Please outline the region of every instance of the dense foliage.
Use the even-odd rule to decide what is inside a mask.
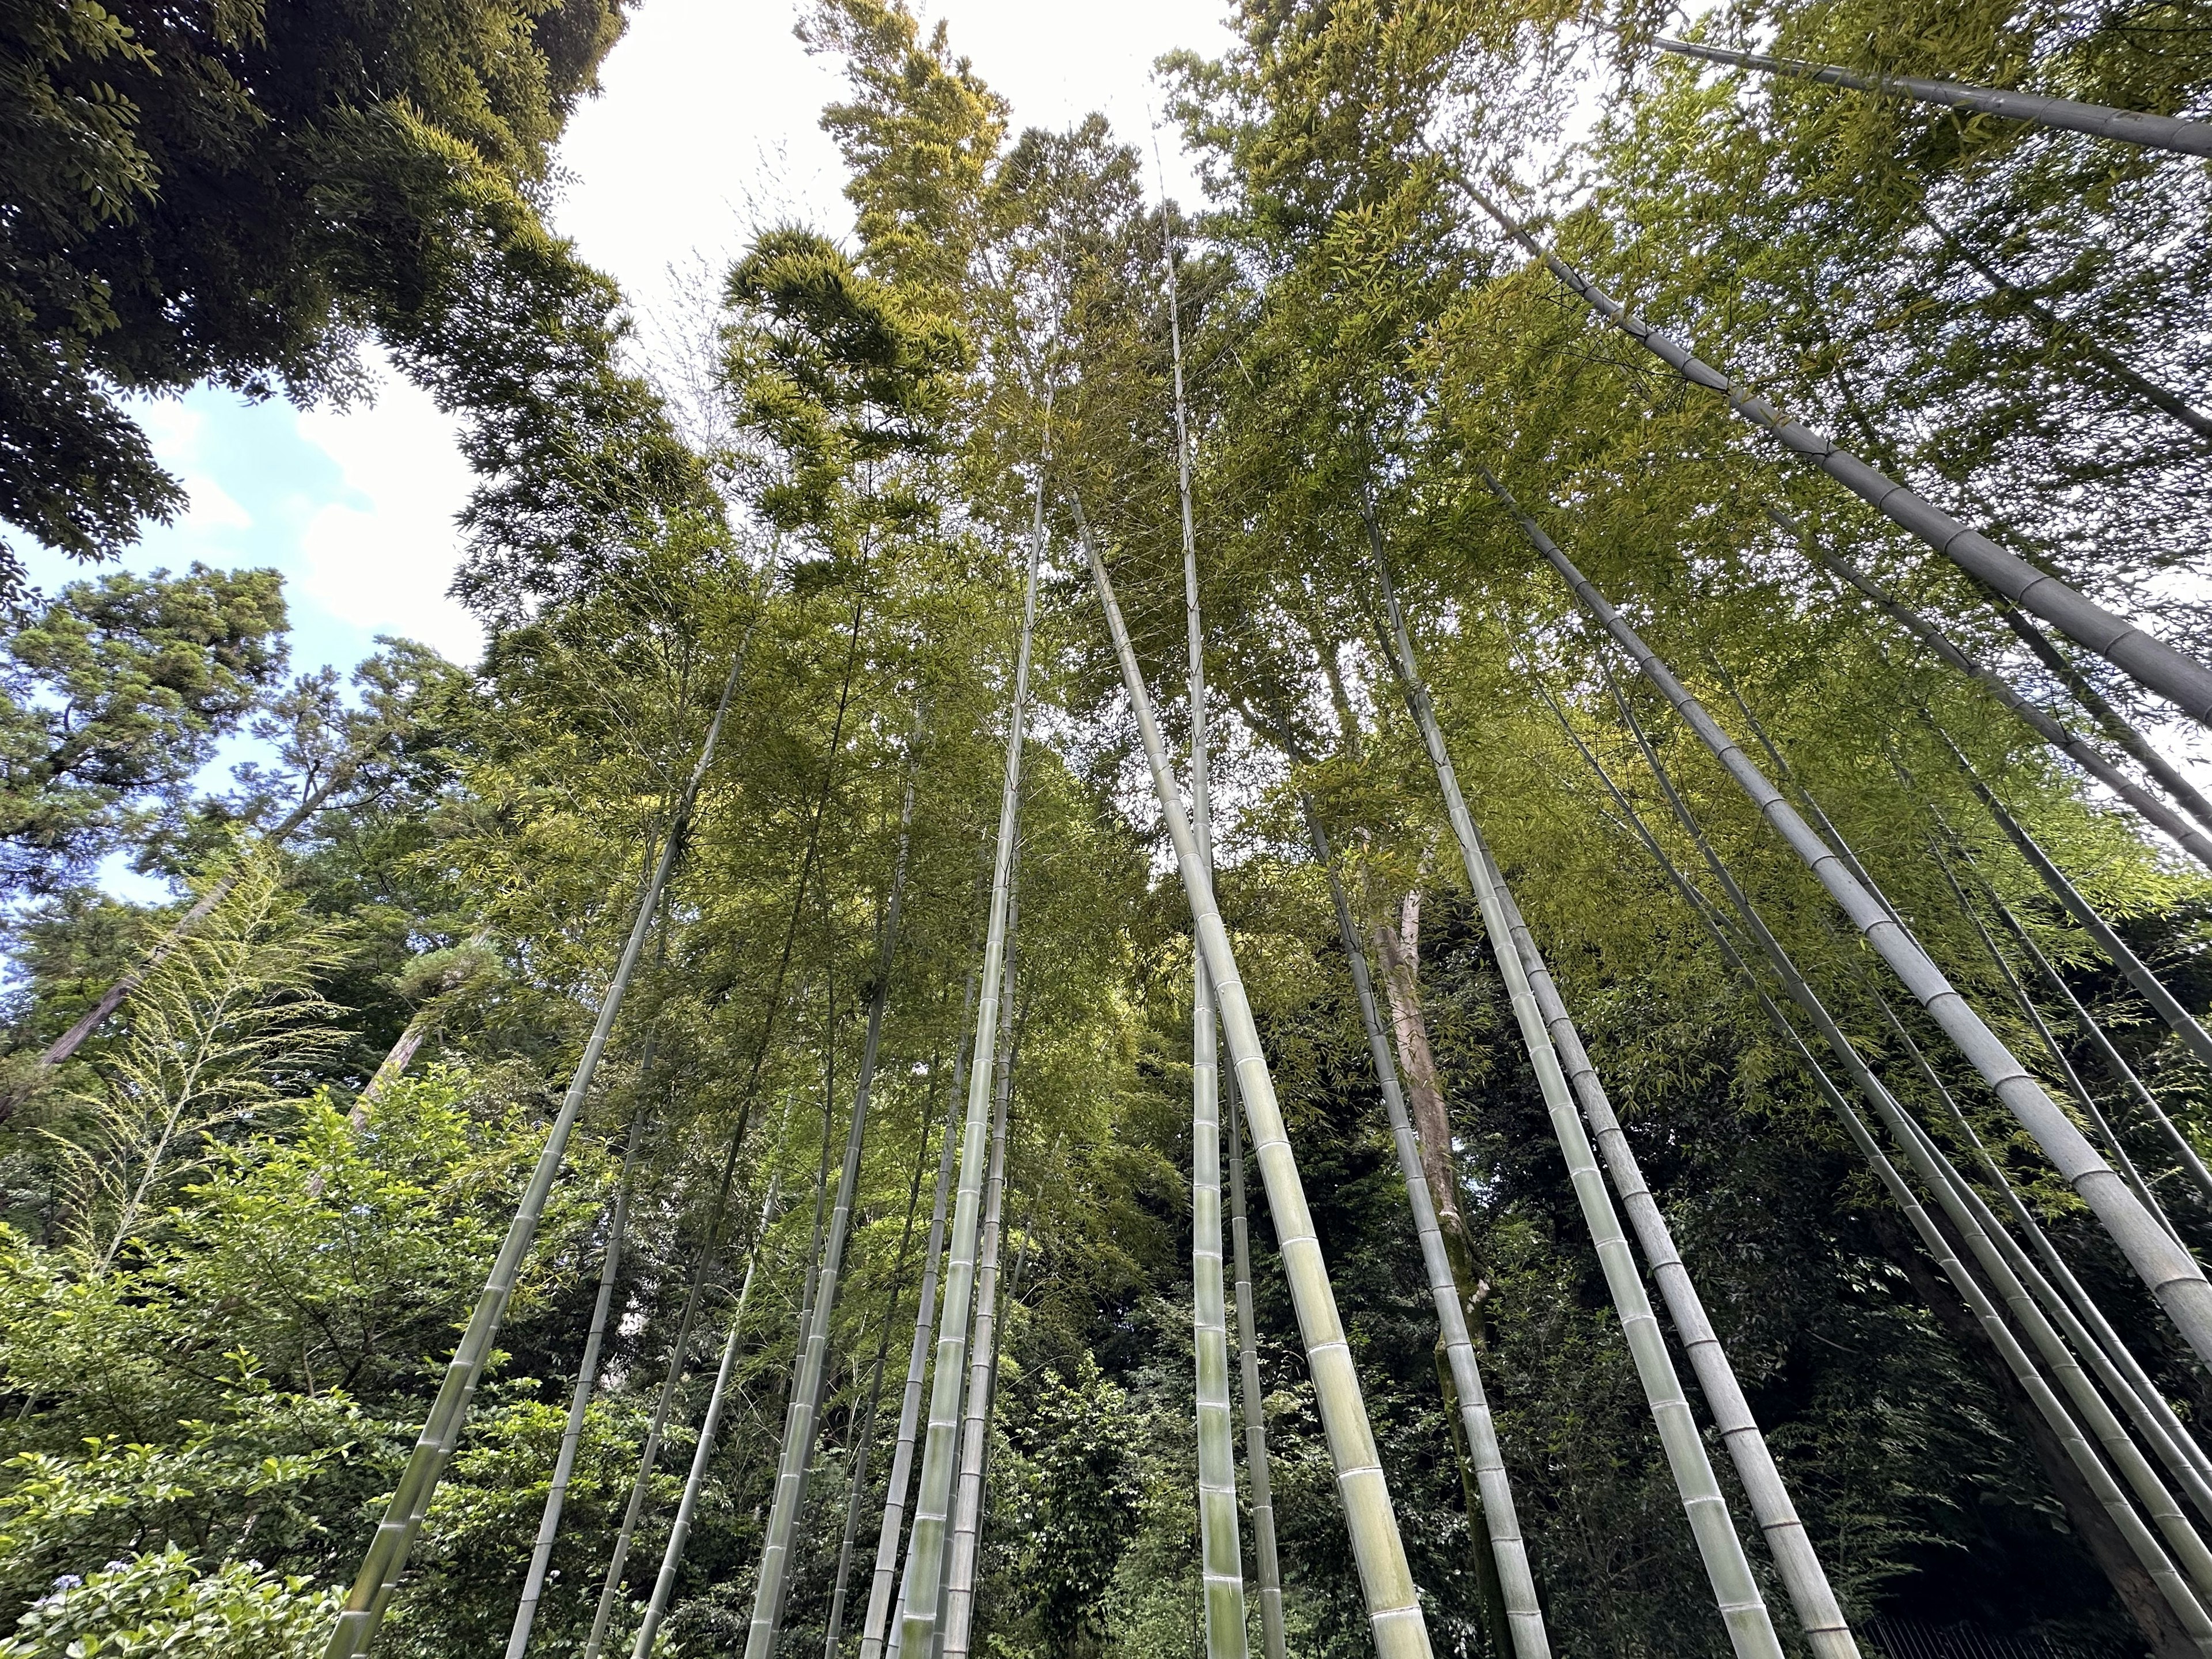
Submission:
[[[1165,67],[1212,210],[1195,224],[1147,199],[1138,149],[1095,117],[1062,133],[1025,130],[945,26],[894,0],[824,0],[804,21],[809,47],[835,59],[856,228],[767,226],[727,274],[706,362],[714,416],[687,449],[647,380],[629,372],[613,289],[544,234],[530,207],[550,143],[620,23],[620,8],[21,8],[5,15],[0,516],[80,552],[110,548],[172,491],[116,409],[117,392],[207,379],[300,396],[337,387],[355,334],[370,330],[471,420],[481,478],[459,589],[494,627],[480,666],[388,641],[347,700],[328,676],[286,680],[283,598],[264,572],[121,576],[21,608],[6,638],[0,875],[10,885],[15,975],[6,1010],[23,1101],[0,1128],[0,1655],[318,1653],[548,1130],[726,676],[734,712],[499,1345],[379,1651],[452,1656],[503,1648],[562,1430],[631,1124],[643,1123],[600,1384],[586,1418],[533,1651],[581,1652],[648,1421],[677,1308],[704,1277],[675,1425],[652,1482],[612,1640],[627,1646],[667,1533],[711,1372],[752,1261],[732,1403],[663,1631],[669,1653],[729,1652],[744,1641],[823,1182],[843,1141],[910,787],[903,908],[785,1648],[823,1643],[850,1489],[872,1435],[844,1640],[856,1639],[917,1261],[972,1009],[1024,566],[1034,524],[1046,550],[1021,823],[1000,1388],[993,1410],[978,1635],[995,1654],[1186,1655],[1194,1650],[1189,915],[1077,545],[1077,507],[1110,567],[1172,741],[1187,744],[1186,623],[1163,254],[1177,259],[1212,708],[1222,908],[1255,1006],[1437,1650],[1496,1655],[1481,1517],[1440,1395],[1436,1325],[1323,873],[1299,813],[1308,794],[1335,845],[1359,927],[1382,931],[1401,1028],[1433,1048],[1464,1285],[1556,1652],[1720,1655],[1727,1644],[1417,733],[1376,647],[1377,560],[1407,610],[1465,793],[1570,1002],[1845,1607],[2100,1655],[2192,1651],[1965,1309],[1632,826],[1703,881],[1698,848],[1638,741],[1853,1040],[1964,1164],[1941,1085],[2192,1423],[2212,1407],[2207,1378],[2075,1196],[1502,509],[1510,489],[1671,661],[1745,747],[1818,810],[2000,1033],[2055,1088],[2070,1062],[2119,1121],[2184,1237],[2212,1248],[2212,1212],[2038,986],[2000,901],[2196,1143],[2212,1136],[2207,1072],[2053,902],[1970,788],[1941,733],[2193,1008],[2212,1003],[2212,878],[2071,772],[2024,724],[1841,589],[1769,510],[1903,595],[2061,709],[2069,687],[1956,571],[1685,385],[1513,246],[1471,203],[1498,192],[1607,289],[1948,507],[2131,615],[2160,597],[2188,592],[2205,528],[2206,438],[2140,388],[2212,403],[2203,167],[1654,52],[1639,10],[1422,0],[1245,4],[1239,46]],[[1886,69],[2201,112],[2212,33],[2182,7],[1749,3],[1708,16],[1711,38]],[[1370,1639],[1256,1169],[1248,1180],[1267,1433],[1292,1653],[1353,1656]],[[144,983],[67,1065],[29,1064],[106,987],[162,945]],[[2085,653],[2056,658],[2110,706],[2063,716],[2086,731],[2160,711]],[[134,907],[90,884],[118,851],[181,884],[178,904]],[[209,793],[215,745],[242,729],[276,760]],[[342,781],[296,836],[264,833],[317,781]],[[2154,625],[2201,649],[2212,630],[2169,596]],[[216,266],[280,272],[281,292],[227,289]]]

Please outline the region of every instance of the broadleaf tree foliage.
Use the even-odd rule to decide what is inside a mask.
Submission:
[[[1017,820],[995,1325],[965,1358],[988,1378],[974,1566],[972,1652],[1099,1656],[1234,1650],[1205,1631],[1193,1379],[1192,922],[1085,557],[1098,552],[1169,745],[1188,755],[1191,678],[1178,462],[1188,458],[1211,762],[1212,865],[1243,994],[1304,1187],[1431,1652],[1524,1658],[1889,1651],[1963,1627],[2064,1655],[2190,1656],[2211,1588],[2212,1378],[2148,1285],[1989,1081],[1859,928],[1904,931],[2183,1253],[2212,1252],[2212,1083],[2188,1023],[2212,1010],[2212,875],[2045,739],[2051,721],[2098,744],[2142,793],[2187,771],[2191,726],[2103,656],[2039,630],[1957,568],[1677,374],[1498,228],[1495,202],[1589,282],[1804,424],[2185,654],[2212,656],[2201,602],[2212,412],[2212,226],[2201,164],[2077,133],[1686,55],[1692,40],[1881,76],[1915,76],[2168,115],[2212,113],[2212,23],[2188,5],[1836,0],[1664,10],[1517,0],[1250,0],[1235,46],[1161,66],[1209,199],[1169,214],[1147,187],[1151,135],[1022,126],[990,81],[991,46],[899,0],[814,0],[799,21],[845,91],[822,123],[840,147],[850,225],[761,224],[712,295],[692,358],[638,371],[618,295],[536,217],[550,148],[624,9],[1,8],[0,513],[15,528],[86,556],[174,500],[116,400],[210,380],[336,396],[373,335],[454,410],[479,482],[457,587],[491,629],[472,669],[389,641],[351,690],[286,675],[283,596],[266,572],[113,574],[18,606],[9,625],[1,827],[14,969],[0,1132],[0,1652],[323,1652],[596,1018],[666,836],[673,872],[444,1475],[374,1638],[375,1651],[480,1654],[506,1645],[574,1401],[584,1401],[527,1649],[586,1651],[633,1510],[597,1650],[841,1651],[902,1627],[869,1608],[944,1135],[959,1133],[982,956],[1025,570],[1043,537]],[[1372,1650],[1360,1562],[1259,1158],[1219,1184],[1249,1204],[1252,1352],[1231,1395],[1265,1445],[1285,1653]],[[1675,1249],[1849,1630],[1815,1643],[1775,1570],[1652,1240]],[[1850,919],[1526,533],[1531,525],[1618,608],[1880,913]],[[883,1009],[818,1402],[792,1407],[870,1012]],[[1589,1126],[1616,1182],[1623,1229],[1534,1033],[1572,1024],[1605,1110]],[[123,975],[142,976],[76,1055],[30,1063]],[[226,738],[258,731],[275,760],[216,791],[204,763]],[[1897,619],[1905,611],[2002,676],[2025,720]],[[781,1464],[804,1493],[776,1542],[781,1600],[757,1595]],[[173,905],[108,896],[103,860],[175,879]],[[603,1261],[616,1253],[596,1376],[577,1389]],[[676,820],[710,719],[735,684],[696,804]],[[1422,708],[1480,843],[1448,811]],[[299,829],[271,833],[319,781],[344,777]]]

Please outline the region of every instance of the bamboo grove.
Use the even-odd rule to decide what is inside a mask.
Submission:
[[[13,602],[6,836],[15,963],[0,1140],[0,1571],[15,1601],[0,1654],[1144,1656],[1800,1656],[2212,1654],[2211,809],[2191,769],[2212,714],[2212,617],[2200,599],[2212,438],[2212,19],[2186,5],[1741,3],[1703,15],[1446,0],[1243,4],[1227,56],[1164,60],[1170,125],[1206,181],[1206,210],[1162,201],[1146,134],[1028,129],[988,82],[990,48],[891,0],[817,0],[799,30],[847,87],[828,111],[854,226],[761,224],[697,316],[632,363],[615,319],[564,331],[495,283],[414,328],[455,331],[407,363],[467,414],[480,480],[458,586],[491,631],[477,669],[391,641],[356,679],[283,678],[282,599],[247,574],[105,579]],[[282,763],[219,797],[148,757],[94,787],[33,740],[101,673],[196,767],[250,716]],[[92,860],[125,844],[185,895],[167,908],[104,896]],[[552,259],[520,205],[497,234]]]

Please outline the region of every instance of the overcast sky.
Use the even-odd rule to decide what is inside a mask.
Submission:
[[[384,633],[419,638],[459,659],[473,659],[483,643],[476,622],[447,595],[458,553],[454,520],[471,484],[451,428],[421,392],[384,374],[374,400],[349,410],[300,410],[279,400],[256,406],[208,387],[141,411],[161,459],[188,485],[191,507],[175,525],[150,526],[130,567],[273,566],[286,574],[297,666],[353,666]],[[822,106],[842,92],[834,65],[809,57],[793,33],[799,9],[787,0],[645,0],[604,68],[605,93],[580,109],[560,153],[566,180],[554,222],[632,297],[645,329],[671,304],[670,267],[725,264],[753,225],[797,219],[843,236],[851,228],[838,157],[817,124]],[[1218,56],[1231,40],[1214,6],[1131,0],[1109,7],[1040,7],[997,0],[923,5],[925,22],[946,18],[955,46],[1012,105],[1017,125],[1064,126],[1097,108],[1120,132],[1149,149],[1149,124],[1162,99],[1151,70],[1158,56],[1182,46]],[[32,555],[33,578],[48,589],[86,574],[64,559]],[[1170,190],[1188,201],[1195,189],[1169,133],[1160,140]]]

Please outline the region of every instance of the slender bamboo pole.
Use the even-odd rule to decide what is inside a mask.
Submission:
[[[2110,1076],[2129,1093],[2137,1106],[2162,1133],[2206,1201],[2212,1204],[2212,1171],[2205,1171],[2194,1149],[2154,1096],[2130,1066],[2101,1024],[2087,1009],[2021,921],[1990,884],[1938,811],[1936,819],[1984,892],[2036,967],[2039,975],[2064,1002],[2078,1030],[2095,1048]]]
[[[1301,789],[1299,799],[1316,862],[1326,876],[1370,1056],[1397,1153],[1470,1458],[1474,1467],[1482,1507],[1477,1530],[1487,1532],[1509,1638],[1520,1659],[1538,1659],[1551,1650],[1512,1492],[1456,1281],[1449,1260],[1409,1113],[1377,1006],[1364,947],[1320,817],[1310,794]]]
[[[882,1321],[866,1408],[854,1432],[854,1449],[850,1455],[848,1500],[824,1642],[824,1659],[839,1659],[852,1563],[887,1364],[891,1332],[896,1321],[927,1152],[928,1115],[918,1115],[918,1141],[908,1201]],[[929,1071],[934,1075],[938,1062],[933,1055]]]
[[[2094,1147],[1942,973],[1915,938],[1879,904],[1605,598],[1492,477],[1489,482],[1530,540],[1709,749],[1792,850],[1802,860],[1869,944],[1938,1024],[2099,1218],[2195,1352],[2212,1361],[2212,1288],[2197,1262],[2179,1247]]]
[[[371,1542],[325,1648],[325,1659],[359,1659],[372,1645],[434,1494],[456,1446],[499,1328],[564,1158],[567,1146],[618,1014],[709,766],[746,657],[742,647],[733,661],[696,762],[674,807],[659,857],[637,902],[632,925],[572,1080],[504,1240],[426,1419],[422,1433]]]
[[[1206,1659],[1245,1659],[1248,1638],[1235,1474],[1233,1419],[1230,1394],[1222,1246],[1218,1058],[1215,1008],[1201,954],[1193,941],[1193,1111],[1192,1261],[1199,1525]],[[1207,697],[1171,211],[1164,202],[1163,234],[1171,352],[1192,731],[1189,788],[1193,825],[1201,859],[1211,872],[1212,855]]]
[[[939,1659],[966,1659],[971,1640],[990,1407],[995,1388],[998,1358],[998,1298],[1003,1238],[1006,1150],[1018,1037],[1015,994],[1018,975],[1020,845],[1018,838],[1008,891],[1006,963],[1001,979],[992,1124],[975,1280],[975,1303],[956,1491],[937,1636]]]
[[[523,1659],[542,1595],[582,1432],[598,1376],[599,1358],[611,1313],[627,1227],[633,1175],[648,1114],[641,1103],[634,1112],[602,1259],[599,1283],[580,1361],[578,1375],[550,1480],[539,1527],[506,1650],[506,1659]]]
[[[2008,602],[1996,606],[2000,617],[2059,680],[2106,736],[2147,769],[2159,786],[2202,825],[2212,830],[2212,803],[2112,703],[2032,618]],[[2206,435],[2212,436],[2212,421],[2206,421]]]
[[[2142,1504],[2197,1589],[2212,1593],[2212,1554],[2024,1285],[2010,1256],[1994,1237],[2003,1232],[1936,1146],[1868,1066],[1719,857],[1670,779],[1616,685],[1614,700],[1668,805],[1794,1001],[1806,1012],[1936,1200],[2112,1462]],[[2212,1642],[2212,1620],[2188,1583],[2160,1581],[2177,1616],[2200,1639]],[[2154,1578],[2172,1571],[2172,1559],[2161,1548],[2154,1556],[2139,1557]]]
[[[1701,921],[1765,1013],[1801,1059],[1816,1085],[1972,1313],[1992,1344],[2148,1575],[2203,1651],[2212,1652],[2212,1621],[2154,1535],[2145,1526],[2105,1463],[2008,1328],[1996,1307],[1871,1138],[1856,1113],[1770,997],[1729,939],[1704,896],[1689,884],[1619,787],[1546,692],[1568,736],[1672,886]],[[1834,1024],[1788,957],[1761,921],[1698,831],[1692,836],[1777,972],[1826,1036]],[[1870,1101],[1886,1101],[1887,1094],[1838,1031],[1828,1040]],[[1654,773],[1678,819],[1686,811],[1660,770]],[[1654,757],[1638,732],[1638,744],[1649,763]]]
[[[1017,839],[1028,689],[1038,574],[1043,541],[1043,473],[1040,465],[1008,721],[1007,748],[960,1169],[937,1338],[935,1364],[898,1642],[902,1653],[921,1659],[931,1653],[936,1638],[957,1449],[963,1376],[974,1289],[999,1000],[1005,956],[1011,865]]]
[[[930,1224],[923,1257],[924,1267],[892,1462],[859,1659],[881,1659],[896,1586],[906,1499],[910,1481],[944,1249],[946,1214],[957,1139],[955,1131],[958,1111],[964,1101],[963,1075],[967,1055],[967,1026],[975,995],[975,975],[972,970],[967,977]]]
[[[1977,797],[2050,890],[2096,942],[2106,956],[2198,1059],[2212,1066],[2212,1036],[2124,942],[2089,900],[2079,891],[2030,834],[2010,813],[1949,738],[1937,732]]]
[[[781,1170],[772,1173],[748,1257],[746,1270],[728,1327],[722,1354],[698,1434],[694,1454],[658,1573],[632,1647],[632,1659],[649,1659],[668,1607],[689,1538],[698,1500],[715,1450],[720,1425],[741,1341],[747,1308],[780,1187]]]
[[[1266,1437],[1265,1401],[1257,1346],[1237,1073],[1232,1066],[1224,1076],[1235,1291],[1248,1480],[1249,1483],[1257,1583],[1264,1659],[1287,1659],[1279,1566]]]
[[[2212,156],[2212,124],[2131,111],[2037,94],[1980,87],[1922,77],[1863,74],[1836,66],[1729,49],[1662,37],[1652,37],[1649,44],[1662,51],[1722,64],[1958,109],[2191,155]]]
[[[811,1314],[804,1334],[802,1359],[787,1413],[780,1467],[757,1585],[755,1606],[745,1650],[746,1659],[768,1659],[780,1627],[793,1539],[812,1455],[823,1393],[826,1383],[830,1325],[841,1283],[843,1257],[861,1162],[867,1110],[878,1060],[906,882],[921,729],[920,716],[909,744],[897,842],[854,1100],[832,1214]]]
[[[1328,1439],[1379,1659],[1430,1659],[1430,1641],[1347,1343],[1249,1001],[1191,826],[1182,810],[1170,764],[1111,584],[1074,499],[1071,496],[1095,586],[1099,593],[1194,919],[1251,1123],[1285,1273],[1300,1325],[1325,1436]]]
[[[2212,668],[2161,642],[1954,518],[1800,422],[1796,422],[1610,298],[1579,270],[1536,241],[1524,226],[1462,177],[1459,185],[1522,246],[1539,259],[1605,320],[1640,343],[1693,384],[1720,392],[1734,411],[1791,453],[1814,463],[1881,513],[1981,582],[2051,623],[2072,641],[2098,653],[2200,721],[2212,723]]]
[[[1492,873],[1490,857],[1468,811],[1381,552],[1379,528],[1369,515],[1373,560],[1388,620],[1389,657],[1429,755],[1502,980],[1614,1304],[1718,1609],[1738,1659],[1780,1659],[1782,1649],[1731,1518],[1570,1090]]]
[[[2094,747],[2021,695],[2003,676],[1966,653],[1924,617],[1907,607],[1844,557],[1820,546],[1790,517],[1770,507],[1769,514],[1796,539],[1802,551],[1863,594],[1911,633],[1942,661],[1976,681],[2051,746],[2069,757],[2200,861],[2212,866],[2212,837],[2194,827]]]
[[[1492,860],[1492,876],[1543,1016],[1629,1218],[1764,1534],[1811,1650],[1819,1659],[1856,1659],[1858,1649],[1760,1430],[1607,1096],[1515,900]]]

